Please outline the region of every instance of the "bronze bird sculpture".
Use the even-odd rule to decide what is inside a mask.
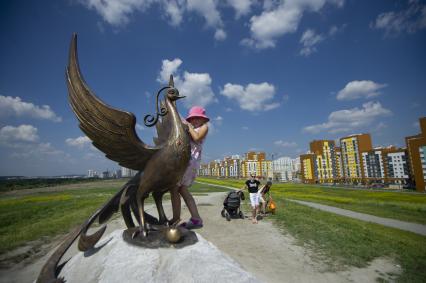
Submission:
[[[176,109],[176,101],[182,97],[174,86],[172,75],[168,86],[161,89],[157,94],[157,113],[155,117],[149,115],[145,117],[145,124],[151,126],[155,124],[157,131],[157,136],[154,140],[155,146],[150,146],[141,141],[135,131],[136,117],[131,113],[116,109],[106,104],[93,94],[84,80],[79,69],[77,54],[77,35],[73,34],[70,47],[69,62],[66,72],[66,78],[69,96],[69,102],[79,122],[79,127],[92,141],[93,145],[105,154],[107,158],[117,162],[122,166],[139,172],[129,181],[101,208],[90,217],[78,228],[69,234],[43,267],[36,282],[65,282],[60,278],[56,278],[60,271],[59,263],[61,258],[77,237],[80,235],[78,247],[81,251],[85,251],[93,247],[99,241],[106,229],[105,225],[92,235],[86,235],[89,228],[97,219],[100,224],[105,223],[116,212],[120,210],[128,228],[136,227],[132,219],[132,212],[138,222],[139,226],[138,233],[145,237],[149,231],[147,224],[167,224],[168,220],[165,215],[162,204],[163,194],[169,191],[172,196],[173,213],[179,215],[174,206],[174,200],[179,196],[176,190],[176,185],[181,179],[188,165],[190,158],[190,139],[187,127],[182,121]],[[157,207],[159,218],[155,218],[144,211],[144,200],[152,193]],[[158,104],[158,97],[164,89],[166,92],[165,99],[160,102],[160,110]]]

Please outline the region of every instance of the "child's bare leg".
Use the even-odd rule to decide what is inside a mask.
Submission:
[[[198,219],[201,220],[195,201],[193,197],[186,186],[181,186],[178,191],[184,200],[190,212],[192,218]]]
[[[253,224],[257,223],[256,213],[257,211],[257,206],[256,206],[252,208],[252,223],[255,223]]]

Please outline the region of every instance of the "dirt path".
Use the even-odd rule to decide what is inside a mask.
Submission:
[[[380,273],[382,278],[390,280],[386,274],[400,272],[399,267],[389,260],[383,259],[374,260],[368,268],[349,268],[344,271],[336,272],[327,272],[327,266],[318,261],[313,260],[316,256],[308,249],[295,244],[295,239],[282,233],[266,219],[252,225],[250,219],[233,219],[229,222],[222,218],[220,214],[222,203],[226,193],[212,193],[206,196],[196,196],[200,212],[203,217],[205,228],[196,231],[238,262],[245,269],[252,273],[262,282],[375,282]],[[18,265],[12,269],[0,271],[0,282],[33,282],[37,276],[40,269],[49,256],[47,255],[23,267]],[[120,217],[109,223],[107,233],[116,229],[122,229],[126,227]],[[68,258],[78,251],[73,247],[64,258]],[[182,218],[187,219],[190,215],[184,206]],[[165,204],[166,213],[170,216],[170,205]],[[151,206],[146,209],[153,214],[155,209]]]
[[[353,211],[316,203],[291,199],[287,200],[325,211],[364,221],[379,224],[385,226],[407,231],[426,236],[426,225],[419,224],[402,221],[388,218],[379,217],[368,214],[361,213]]]

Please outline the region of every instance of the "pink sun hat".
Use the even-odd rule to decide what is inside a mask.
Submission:
[[[190,118],[197,117],[198,117],[206,119],[207,121],[211,120],[205,115],[206,110],[203,107],[199,106],[193,106],[189,111],[189,113],[187,117],[186,118],[187,122]]]

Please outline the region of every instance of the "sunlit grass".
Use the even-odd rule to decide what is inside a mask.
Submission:
[[[377,258],[391,258],[402,267],[403,272],[396,280],[400,282],[423,282],[426,277],[426,271],[424,267],[426,263],[426,237],[403,231],[353,219],[322,211],[288,201],[281,196],[274,196],[277,205],[276,214],[269,218],[298,240],[300,244],[306,243],[316,251],[329,265],[331,269],[340,269],[344,266],[366,267],[371,261]]]
[[[114,186],[111,187],[109,182],[95,182],[89,183],[90,189],[79,189],[67,190],[68,185],[63,186],[64,190],[62,192],[42,193],[35,193],[30,195],[18,196],[0,196],[0,254],[31,241],[43,238],[47,239],[56,235],[66,233],[74,227],[81,224],[92,214],[112,197],[127,180],[122,180],[113,182]],[[190,192],[196,195],[205,195],[210,192],[223,192],[229,190],[219,187],[210,186],[195,184],[190,188]],[[163,199],[168,202],[171,197],[167,193]],[[153,202],[152,197],[149,197],[145,202]],[[82,187],[86,186],[82,183]]]
[[[409,192],[397,192],[375,191],[362,190],[342,188],[322,187],[313,185],[295,184],[290,183],[284,184],[277,183],[272,185],[272,195],[277,195],[291,199],[295,199],[320,203],[354,211],[370,214],[382,217],[391,218],[405,221],[426,224],[426,194],[421,194]],[[240,188],[244,185],[244,180],[205,178],[198,178],[197,180],[225,186],[232,186],[236,188]]]
[[[80,224],[93,213],[111,197],[116,192],[118,188],[107,189],[77,190],[58,193],[40,193],[35,195],[19,197],[3,197],[0,201],[0,253],[10,250],[23,244],[28,241],[32,241],[45,237],[50,237],[67,232],[75,226]]]

